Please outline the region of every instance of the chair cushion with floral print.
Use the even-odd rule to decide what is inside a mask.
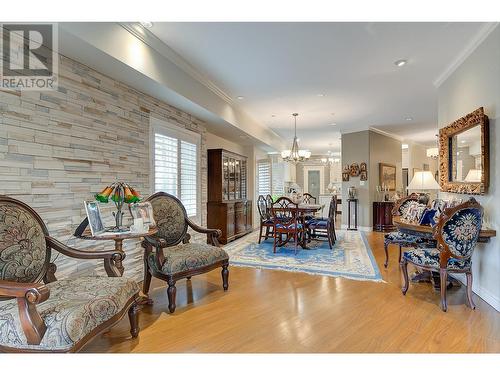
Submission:
[[[196,269],[213,264],[220,261],[228,260],[230,258],[224,249],[207,244],[201,243],[188,243],[186,244],[181,244],[163,249],[165,260],[160,270],[156,267],[155,256],[153,253],[149,258],[149,262],[151,267],[158,272],[166,275],[170,275],[181,272]]]
[[[482,215],[480,210],[475,208],[468,208],[460,210],[456,213],[448,220],[444,226],[442,235],[444,240],[447,244],[452,254],[456,256],[469,256],[472,254],[480,233],[482,222]]]
[[[436,269],[440,268],[439,250],[435,249],[414,249],[403,252],[403,258],[412,263],[417,265],[431,267]],[[448,260],[447,269],[450,270],[461,270],[459,271],[470,269],[471,265],[471,259],[463,259],[451,258]]]
[[[39,279],[44,270],[47,251],[44,231],[40,224],[30,212],[25,208],[15,203],[7,202],[0,203],[0,279],[8,281],[23,282],[31,282],[34,280]]]
[[[73,279],[66,279],[47,284],[50,294],[49,298],[36,306],[38,312],[45,323],[47,329],[39,345],[29,345],[22,329],[16,299],[0,301],[0,346],[22,349],[48,351],[68,351],[77,343],[94,329],[123,311],[130,299],[139,292],[139,287],[135,281],[120,277],[81,277]]]
[[[318,218],[320,219],[315,219],[311,220],[308,224],[310,227],[319,228],[326,228],[328,225],[328,220],[324,218]]]
[[[185,209],[177,200],[169,196],[159,195],[150,200],[153,210],[153,215],[158,229],[157,236],[165,240],[169,244],[178,243],[186,233],[188,226],[185,219]]]

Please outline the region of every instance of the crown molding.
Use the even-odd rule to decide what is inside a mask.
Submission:
[[[368,130],[394,139],[399,141],[402,142],[404,141],[404,138],[395,134],[381,130],[375,127],[369,127],[369,129]]]
[[[186,60],[152,33],[136,23],[119,23],[120,26],[147,45],[172,62],[190,76],[210,90],[220,98],[230,104],[235,104],[232,98],[209,79],[195,68]]]
[[[484,24],[472,39],[453,61],[446,68],[435,80],[433,83],[436,88],[438,88],[474,51],[488,36],[498,25],[498,22],[490,22]]]

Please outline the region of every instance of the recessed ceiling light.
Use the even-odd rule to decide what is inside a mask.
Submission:
[[[406,117],[405,120],[407,121],[411,121],[414,119],[411,117]]]
[[[323,97],[326,95],[322,93],[320,93],[316,95],[319,97]]]
[[[151,28],[153,25],[153,23],[151,22],[140,22],[141,25],[145,28]]]
[[[244,98],[244,96],[237,96],[238,101],[239,100],[243,100]]]
[[[399,67],[401,67],[407,64],[407,60],[403,59],[399,60],[398,60],[394,62],[395,65]]]
[[[338,125],[336,124],[338,123],[332,123],[329,125],[334,126]]]

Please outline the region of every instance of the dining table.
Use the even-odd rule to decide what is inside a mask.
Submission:
[[[273,207],[273,210],[278,211],[288,210],[297,211],[298,219],[302,225],[306,226],[306,217],[309,215],[313,215],[322,210],[325,205],[319,204],[312,204],[300,203],[295,207],[290,207],[286,208],[282,207]],[[278,245],[280,247],[286,245],[292,238],[291,236],[287,236],[285,240],[279,242]],[[300,241],[299,245],[304,249],[309,249],[307,246],[307,242],[305,237]]]
[[[397,229],[402,233],[413,235],[426,239],[433,239],[434,227],[427,225],[422,225],[417,223],[405,221],[399,216],[393,216],[393,223]],[[412,282],[431,282],[436,290],[440,290],[440,277],[438,272],[424,271],[414,275],[412,278]],[[489,242],[491,238],[496,236],[496,230],[486,227],[482,227],[479,235],[478,242],[483,243]],[[448,275],[448,287],[461,285],[461,283],[450,275]]]

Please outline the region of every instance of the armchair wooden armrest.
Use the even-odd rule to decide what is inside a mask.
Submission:
[[[219,229],[211,229],[202,227],[191,221],[190,219],[186,218],[187,224],[194,230],[199,233],[202,233],[207,234],[207,243],[211,244],[214,246],[219,246],[218,238],[222,235],[222,231]]]
[[[70,247],[50,236],[46,236],[46,240],[47,246],[69,257],[80,259],[104,259],[104,267],[109,277],[119,277],[123,273],[122,268],[122,263],[125,258],[125,253],[122,251],[113,250],[107,251],[84,251]]]
[[[148,244],[156,248],[162,248],[167,247],[167,244],[165,240],[161,238],[152,236],[144,236],[143,246],[143,248],[145,244]]]
[[[0,296],[7,297],[15,297],[17,300],[21,325],[29,345],[39,345],[46,331],[46,326],[36,309],[36,304],[46,301],[50,295],[50,291],[45,285],[37,283],[22,283],[6,281],[0,281]]]

